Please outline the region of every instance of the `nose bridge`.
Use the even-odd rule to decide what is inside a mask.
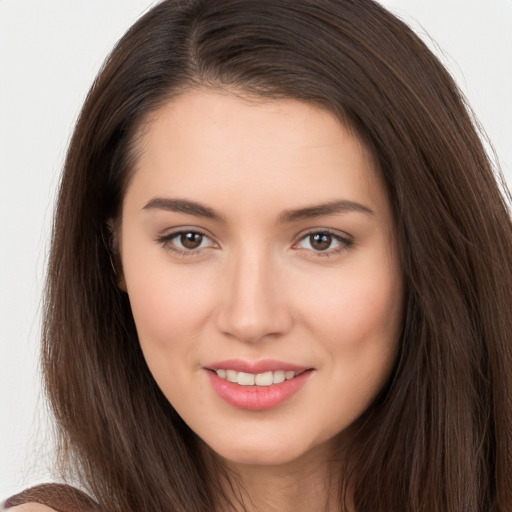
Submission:
[[[221,309],[219,313],[219,326],[220,330],[243,341],[257,341],[269,336],[276,336],[284,334],[291,326],[292,319],[287,302],[278,264],[268,248],[256,247],[247,245],[233,256],[229,269]]]

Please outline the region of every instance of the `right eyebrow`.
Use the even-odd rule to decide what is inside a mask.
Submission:
[[[205,205],[192,201],[183,199],[155,197],[150,200],[143,208],[144,210],[157,209],[161,209],[167,211],[177,212],[224,222],[226,220],[211,208]]]

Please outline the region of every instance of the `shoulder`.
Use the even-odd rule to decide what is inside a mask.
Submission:
[[[99,512],[99,507],[97,503],[84,492],[68,485],[60,484],[43,484],[28,489],[10,498],[5,502],[3,511],[12,512]]]
[[[8,512],[57,512],[56,510],[48,506],[36,503],[24,503],[26,504],[18,505],[8,509]]]

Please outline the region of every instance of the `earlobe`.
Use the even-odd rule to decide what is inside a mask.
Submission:
[[[106,224],[108,236],[107,237],[108,242],[104,241],[108,254],[113,278],[118,288],[123,292],[127,292],[126,283],[122,266],[121,256],[119,248],[120,246],[118,225],[113,219],[109,219]]]

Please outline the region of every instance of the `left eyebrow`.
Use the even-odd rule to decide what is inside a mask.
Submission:
[[[289,210],[285,211],[281,214],[279,219],[281,223],[289,223],[301,220],[324,216],[328,216],[343,213],[355,212],[362,213],[367,215],[374,216],[375,212],[367,206],[361,203],[347,200],[340,200],[306,207],[298,209]]]

